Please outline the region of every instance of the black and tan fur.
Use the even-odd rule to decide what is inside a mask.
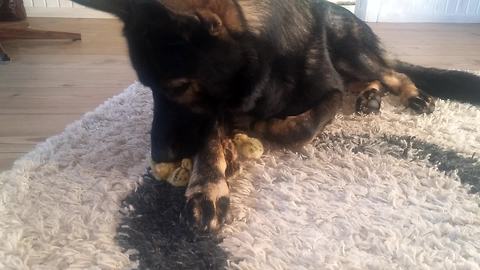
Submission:
[[[174,162],[186,157],[194,157],[194,169],[186,195],[188,202],[187,212],[195,228],[207,231],[217,230],[227,215],[229,193],[226,178],[230,162],[226,160],[227,147],[225,143],[236,129],[241,128],[283,145],[295,145],[307,142],[334,118],[343,95],[348,91],[358,94],[357,108],[360,112],[371,113],[380,110],[381,95],[386,91],[398,96],[403,104],[420,113],[432,112],[434,105],[433,99],[417,87],[416,82],[430,94],[436,94],[424,79],[429,76],[442,83],[437,87],[451,92],[441,92],[443,96],[480,103],[479,92],[469,92],[480,85],[480,78],[464,73],[433,70],[387,61],[377,37],[366,24],[341,7],[323,0],[74,0],[79,3],[115,14],[125,23],[124,32],[128,42],[132,63],[142,83],[152,88],[154,100],[154,118],[152,126],[152,158],[154,162]]]

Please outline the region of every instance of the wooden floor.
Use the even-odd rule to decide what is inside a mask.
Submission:
[[[38,143],[53,135],[62,131],[67,124],[81,117],[84,113],[93,109],[109,97],[119,93],[135,80],[136,76],[130,66],[126,51],[125,43],[121,35],[121,26],[116,20],[72,19],[44,19],[36,18],[30,20],[32,26],[39,29],[66,31],[80,31],[84,40],[80,42],[62,41],[11,41],[3,43],[14,61],[7,65],[0,65],[0,171],[8,169],[16,159],[32,149]],[[480,25],[386,24],[371,25],[384,42],[388,50],[401,59],[414,63],[435,67],[480,70]]]

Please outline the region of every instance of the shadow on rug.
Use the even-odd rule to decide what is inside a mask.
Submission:
[[[195,236],[181,219],[181,213],[185,205],[184,188],[175,188],[165,183],[158,182],[148,175],[144,175],[143,183],[124,200],[123,208],[128,210],[118,228],[117,240],[120,246],[127,250],[137,250],[130,259],[138,262],[138,269],[225,269],[228,255],[217,245],[220,240],[210,237],[203,237]]]
[[[127,210],[118,229],[117,242],[126,250],[137,250],[130,259],[138,262],[139,269],[224,269],[227,265],[228,254],[218,244],[222,241],[211,237],[196,237],[181,220],[181,213],[185,205],[184,188],[175,188],[165,183],[156,181],[149,175],[144,175],[143,183],[126,198],[123,203],[123,208]],[[412,161],[417,160],[427,160],[441,171],[448,173],[456,172],[463,183],[469,185],[471,193],[478,193],[480,186],[480,165],[474,157],[464,157],[453,151],[407,136],[386,136],[378,138],[371,138],[367,136],[356,136],[341,135],[326,137],[318,141],[319,145],[332,143],[339,145],[348,141],[356,146],[351,150],[353,154],[361,153],[368,154],[380,149],[385,154],[398,158]]]
[[[362,153],[368,154],[377,149],[383,149],[384,153],[394,157],[412,161],[422,160],[426,160],[440,171],[450,174],[456,172],[462,183],[468,187],[471,193],[480,193],[480,164],[475,154],[470,157],[466,157],[453,150],[445,149],[435,144],[429,143],[418,139],[413,136],[398,136],[388,135],[378,138],[371,138],[367,135],[362,136],[360,135],[355,136],[342,135],[340,136],[323,137],[324,141],[330,141],[340,144],[349,141],[356,145],[352,150],[353,154]]]

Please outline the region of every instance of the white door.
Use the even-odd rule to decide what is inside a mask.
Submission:
[[[442,22],[449,23],[453,22],[462,23],[480,23],[480,0],[357,0],[356,13],[361,19],[371,22]]]

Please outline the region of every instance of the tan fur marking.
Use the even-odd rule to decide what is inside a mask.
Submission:
[[[403,104],[407,105],[410,98],[420,95],[418,89],[412,81],[404,74],[393,71],[390,71],[383,76],[383,83],[388,87],[390,91],[396,95],[400,96],[400,99]]]
[[[310,141],[329,123],[333,120],[342,103],[343,97],[339,91],[328,93],[318,105],[305,113],[295,116],[288,117],[284,119],[273,119],[266,121],[260,121],[255,123],[252,131],[254,135],[264,139],[266,139],[275,143],[280,143],[284,146],[300,146]]]
[[[178,79],[170,80],[171,81],[167,82],[167,86],[170,87],[174,88],[182,86],[182,85],[190,82],[192,80],[190,80],[186,78],[176,78]]]
[[[209,183],[205,185],[199,185],[191,187],[189,187],[186,191],[185,196],[188,198],[198,193],[202,193],[208,195],[208,198],[212,200],[214,202],[219,198],[230,195],[229,194],[229,189],[226,181],[221,181],[217,183]]]
[[[286,135],[290,133],[304,123],[308,123],[312,121],[312,111],[308,111],[304,113],[297,116],[295,116],[289,117],[284,120],[280,120],[278,119],[272,120],[267,123],[268,127],[268,129],[272,134],[281,135]]]
[[[194,105],[198,98],[200,92],[200,88],[197,81],[190,80],[186,79],[176,79],[169,82],[168,86],[173,88],[180,87],[185,83],[190,83],[189,88],[182,93],[181,95],[175,96],[173,98],[177,103],[185,105],[190,105],[188,106]]]
[[[394,92],[395,94],[399,94],[400,88],[402,84],[401,79],[396,76],[395,75],[390,73],[390,74],[385,75],[383,78],[383,80],[387,87],[389,87],[393,93]]]
[[[217,157],[218,158],[215,162],[215,167],[221,172],[225,172],[226,168],[227,168],[227,164],[225,158],[225,154],[224,156],[223,148],[222,150]]]
[[[365,91],[366,90],[374,90],[372,89],[379,91],[382,89],[382,83],[379,81],[373,81],[371,82],[366,83],[364,82],[357,82],[351,83],[347,85],[347,91],[349,92],[357,95]]]
[[[181,96],[174,98],[176,102],[180,104],[187,105],[193,104],[197,97],[195,91],[192,90],[194,89],[189,89],[186,91]]]
[[[201,191],[203,193],[209,193],[208,187],[226,184],[226,180],[227,162],[225,152],[225,148],[226,144],[225,139],[220,138],[219,133],[211,138],[209,140],[206,146],[196,155],[193,166],[193,170],[187,190],[187,197]]]
[[[211,166],[212,168],[217,170],[221,173],[223,174],[225,172],[227,165],[225,160],[225,156],[223,146],[220,140],[214,140],[214,142],[209,143],[210,152],[209,155],[206,155],[199,158],[201,158],[207,159],[203,162],[208,162]],[[194,164],[194,171],[196,166]]]
[[[260,35],[263,31],[265,27],[265,20],[269,15],[265,8],[260,8],[261,2],[253,0],[239,0],[238,3],[242,9],[244,17],[247,22],[249,30],[256,35]]]
[[[188,14],[195,15],[201,15],[208,16],[205,18],[213,18],[218,17],[222,23],[224,27],[231,31],[239,32],[243,31],[242,23],[240,14],[235,3],[231,0],[158,0],[168,8],[175,12]],[[212,16],[213,13],[216,16]]]
[[[382,89],[382,85],[380,81],[374,81],[369,83],[367,84],[369,85],[367,85],[365,90],[374,89],[378,91],[380,91]]]

